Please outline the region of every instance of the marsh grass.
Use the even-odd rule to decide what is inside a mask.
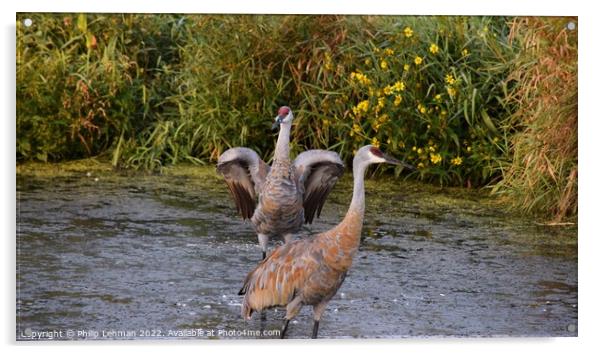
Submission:
[[[278,106],[290,105],[296,113],[291,142],[293,153],[319,148],[337,151],[350,164],[356,148],[371,143],[419,167],[416,171],[378,169],[444,186],[485,186],[498,183],[494,189],[530,210],[540,210],[556,201],[558,205],[547,209],[566,216],[576,209],[576,161],[576,145],[559,152],[556,140],[573,136],[552,134],[576,128],[576,90],[565,79],[560,87],[538,88],[544,78],[569,77],[576,86],[576,68],[572,70],[570,56],[555,67],[551,62],[572,52],[569,38],[563,48],[552,44],[559,32],[545,18],[540,24],[533,20],[492,17],[328,16],[41,14],[17,14],[17,161],[61,161],[93,157],[109,160],[115,168],[155,171],[183,162],[197,164],[213,164],[224,150],[234,146],[246,146],[259,152],[267,162],[271,157],[276,136],[269,130]],[[574,118],[558,121],[551,130],[545,118],[555,114]],[[33,19],[33,26],[26,28],[21,22],[26,16]],[[542,75],[541,64],[550,70]]]
[[[170,90],[165,76],[168,68],[178,59],[175,52],[179,40],[173,30],[175,19],[171,16],[124,15],[24,14],[18,14],[17,19],[17,160],[59,161],[98,155],[113,151],[115,164],[123,160],[124,146],[136,145],[141,133],[161,119],[164,98]],[[32,18],[32,27],[24,27],[22,20],[27,17]]]
[[[508,119],[508,125],[517,130],[510,138],[511,150],[511,162],[503,168],[503,179],[493,188],[494,192],[507,197],[515,206],[528,211],[544,212],[558,222],[577,213],[577,166],[577,128],[578,124],[577,85],[577,30],[571,31],[566,28],[569,20],[577,24],[577,19],[557,18],[546,19],[527,18],[515,20],[512,25],[512,40],[520,43],[523,49],[516,67],[509,77],[509,81],[515,81],[515,88],[508,97],[511,104],[516,105],[517,109]]]

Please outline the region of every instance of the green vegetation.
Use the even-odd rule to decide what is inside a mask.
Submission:
[[[562,29],[559,19],[544,37],[539,28],[555,21],[551,19],[535,24],[524,19],[477,17],[323,16],[88,15],[58,14],[19,15],[17,27],[17,161],[62,161],[94,156],[110,160],[115,167],[150,171],[181,162],[213,163],[227,147],[248,145],[269,160],[275,139],[267,138],[271,121],[279,105],[290,105],[296,114],[291,145],[295,154],[310,147],[337,150],[348,163],[357,148],[370,142],[417,166],[418,170],[406,176],[443,185],[472,186],[496,185],[494,191],[506,194],[529,210],[554,212],[560,218],[576,213],[576,142],[552,163],[558,168],[550,178],[534,167],[527,186],[520,170],[531,166],[525,154],[536,153],[543,147],[527,141],[539,141],[543,129],[553,133],[547,123],[574,102],[575,114],[567,113],[559,124],[572,130],[576,124],[576,33]],[[571,48],[555,71],[572,79],[545,92],[533,89],[541,65],[540,56],[557,48],[548,39],[562,34]],[[542,145],[552,149],[540,155],[549,160],[556,141],[552,136]],[[32,17],[33,25],[25,28],[21,20]],[[544,100],[556,94],[564,94],[560,100]],[[538,38],[543,44],[533,47],[533,38]]]

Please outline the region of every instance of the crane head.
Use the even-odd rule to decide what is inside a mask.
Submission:
[[[412,170],[414,170],[414,167],[404,162],[398,160],[387,154],[383,152],[378,148],[372,145],[368,145],[360,149],[359,148],[357,155],[362,154],[366,155],[366,159],[371,163],[385,163],[403,166]]]
[[[293,119],[293,114],[291,109],[287,106],[283,106],[279,108],[277,116],[275,117],[275,121],[273,125],[272,126],[272,130],[278,129],[280,126],[280,124],[287,123],[291,123]]]

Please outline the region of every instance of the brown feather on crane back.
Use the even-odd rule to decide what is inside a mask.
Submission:
[[[311,305],[315,306],[328,301],[334,296],[345,278],[347,271],[351,266],[353,257],[358,248],[363,218],[362,214],[353,212],[347,215],[343,222],[333,229],[311,237],[286,244],[276,249],[252,271],[248,274],[238,295],[245,295],[242,307],[242,316],[246,319],[250,319],[252,312],[279,306],[287,306],[287,319],[295,316],[303,305]]]

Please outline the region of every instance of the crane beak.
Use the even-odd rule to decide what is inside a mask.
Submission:
[[[415,168],[413,166],[399,160],[398,160],[387,154],[384,154],[383,158],[384,158],[386,163],[397,165],[400,165],[411,170],[415,170]]]
[[[411,171],[416,171],[417,169],[413,166],[407,163],[403,162],[401,162],[400,165],[405,168],[409,169]]]
[[[397,165],[401,165],[401,161],[398,160],[387,154],[383,154],[382,158],[384,158],[386,163]]]
[[[283,117],[279,116],[277,116],[275,121],[272,126],[272,131],[278,130],[280,126],[281,122],[282,124]]]

